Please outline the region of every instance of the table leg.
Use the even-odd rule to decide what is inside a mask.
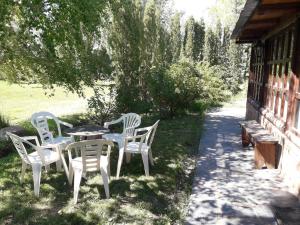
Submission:
[[[62,149],[58,148],[60,149],[58,150],[62,163],[63,167],[69,182],[70,182],[69,171],[69,169],[66,162]]]

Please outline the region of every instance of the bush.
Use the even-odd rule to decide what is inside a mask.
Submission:
[[[167,74],[165,69],[159,68],[161,69],[152,68],[150,75],[148,78],[148,86],[152,102],[153,110],[157,112],[159,112],[161,118],[165,118],[169,117],[175,113],[174,111],[176,106],[175,102],[175,96],[174,98],[175,93],[174,82],[168,74]]]
[[[9,140],[7,141],[5,140],[1,141],[0,142],[0,158],[5,156],[12,152],[14,149],[14,147],[11,141]]]
[[[113,89],[114,84],[113,86],[112,84],[107,86],[100,85],[96,86],[93,88],[94,94],[88,101],[89,118],[93,121],[98,124],[103,125],[103,123],[111,118],[116,112],[116,106],[115,97],[116,95]],[[107,88],[104,87],[109,87],[107,91]]]
[[[171,77],[175,85],[175,98],[177,106],[183,109],[187,109],[193,102],[195,100],[199,97],[202,91],[201,78],[200,74],[197,70],[193,63],[189,62],[189,61],[184,59],[172,65],[171,66],[169,70],[167,70],[167,74]]]
[[[183,112],[191,106],[196,99],[200,96],[201,90],[201,82],[200,75],[195,67],[192,63],[187,60],[182,60],[178,62],[171,65],[169,69],[166,70],[162,69],[153,69],[149,77],[149,82],[148,80],[150,94],[153,101],[153,105],[156,110],[160,112],[161,117],[169,117],[179,113]]]
[[[210,67],[208,63],[199,63],[197,66],[198,71],[201,75],[202,79],[202,91],[200,101],[204,102],[206,104],[215,106],[224,101],[230,97],[232,93],[229,91],[226,85],[220,76],[220,68],[217,66],[211,66]]]
[[[0,113],[0,129],[6,127],[10,126],[9,120],[3,115]]]
[[[148,92],[146,86],[144,78],[137,79],[133,79],[129,77],[125,79],[118,80],[116,87],[116,108],[118,112],[125,113],[131,112],[140,113],[145,113],[150,111],[152,107],[151,101],[151,97]]]

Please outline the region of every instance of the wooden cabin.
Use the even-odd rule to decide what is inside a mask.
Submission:
[[[243,10],[232,34],[232,39],[241,44],[246,43],[251,44],[251,53],[249,77],[246,114],[246,120],[255,120],[279,140],[279,144],[277,150],[280,156],[278,166],[285,181],[289,186],[291,191],[296,194],[300,195],[300,84],[300,0],[247,0]]]

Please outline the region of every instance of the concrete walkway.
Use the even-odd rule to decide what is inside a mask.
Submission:
[[[252,148],[242,148],[241,141],[240,128],[237,122],[244,119],[245,111],[245,107],[235,106],[230,106],[207,114],[205,120],[204,129],[199,148],[199,155],[192,193],[188,209],[188,215],[186,219],[186,224],[193,224],[214,225],[223,224],[262,225],[277,224],[276,220],[272,211],[270,205],[276,195],[280,198],[281,192],[276,192],[285,188],[278,176],[277,170],[255,170],[253,161],[254,153]],[[240,105],[240,102],[234,105]]]

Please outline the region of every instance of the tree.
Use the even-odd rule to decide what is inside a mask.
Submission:
[[[193,17],[190,17],[187,21],[185,27],[185,33],[183,45],[184,56],[191,60],[193,60],[194,56],[194,52],[195,34],[195,21]]]
[[[240,13],[246,1],[247,0],[218,0],[218,3],[214,5],[214,6],[210,8],[209,13],[212,25],[213,24],[217,24],[218,21],[222,21],[223,26],[228,26],[232,31],[236,23]]]
[[[181,14],[177,12],[172,18],[171,23],[170,42],[171,50],[172,62],[176,62],[179,60],[181,49],[181,44],[182,40],[181,34],[180,15]]]
[[[142,47],[143,43],[143,9],[140,0],[132,1],[110,0],[110,8],[112,17],[112,21],[109,27],[109,44],[114,65],[116,70],[117,88],[116,99],[119,110],[126,112],[138,110],[138,109],[143,110],[140,106],[143,102],[140,95],[140,89],[139,85],[141,74],[142,54],[144,47]]]
[[[168,54],[170,46],[168,42],[170,38],[166,28],[166,22],[163,18],[162,9],[165,3],[152,0],[143,2],[139,0],[133,0],[123,1],[119,0],[115,1],[111,0],[110,5],[112,16],[112,23],[109,27],[109,40],[113,62],[116,67],[117,83],[117,101],[119,109],[124,112],[129,111],[144,112],[150,109],[151,99],[147,84],[147,80],[149,75],[154,68],[167,67],[171,61]]]
[[[83,1],[78,0],[28,1],[9,1],[1,0],[0,6],[1,18],[0,25],[1,29],[0,34],[0,75],[13,82],[38,82],[42,84],[46,87],[51,87],[55,84],[61,85],[72,91],[76,91],[81,94],[82,84],[92,86],[96,80],[109,78],[112,70],[109,57],[104,46],[102,45],[103,39],[101,33],[101,28],[106,22],[106,17],[105,9],[107,5],[106,1],[91,0]]]
[[[228,56],[228,69],[227,82],[230,84],[231,90],[235,95],[239,90],[240,92],[240,86],[244,81],[245,83],[246,75],[248,72],[248,63],[249,55],[248,51],[246,47],[242,48],[238,45],[232,41],[229,43]]]
[[[185,32],[183,44],[183,50],[184,56],[196,62],[203,60],[203,55],[205,39],[205,25],[203,19],[200,20],[200,22],[195,21],[193,17],[190,17],[187,21],[185,27]]]
[[[143,22],[144,28],[144,59],[145,67],[150,67],[150,68],[156,64],[157,64],[156,59],[157,55],[156,54],[158,46],[160,25],[157,20],[158,13],[157,10],[156,5],[154,0],[148,0],[146,4],[144,12]]]
[[[195,34],[194,43],[194,50],[193,57],[194,61],[202,61],[204,56],[203,51],[204,51],[205,37],[205,24],[203,19],[201,19],[200,22],[195,22],[194,29]]]
[[[210,66],[217,65],[218,63],[218,50],[219,52],[218,45],[218,39],[216,35],[213,31],[211,27],[208,27],[206,31],[205,38],[204,58],[204,61],[208,62]]]

